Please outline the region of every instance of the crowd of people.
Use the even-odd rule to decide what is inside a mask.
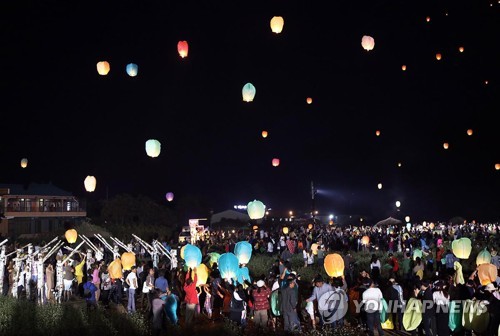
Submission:
[[[100,307],[121,307],[127,313],[141,312],[150,318],[156,335],[174,325],[190,330],[200,318],[210,323],[229,319],[241,328],[255,328],[293,332],[346,325],[357,325],[372,336],[376,328],[379,335],[384,335],[384,329],[406,330],[403,321],[406,303],[413,298],[423,303],[421,323],[410,330],[412,334],[439,335],[471,335],[470,329],[450,326],[449,305],[472,300],[483,302],[489,315],[483,335],[496,335],[500,320],[500,279],[498,272],[500,261],[497,250],[499,224],[464,223],[460,225],[449,224],[405,226],[338,228],[328,226],[272,228],[235,232],[222,230],[209,232],[195,243],[200,249],[210,272],[206,283],[197,286],[198,269],[188,267],[181,262],[174,268],[169,259],[162,256],[155,268],[150,255],[131,237],[138,262],[120,278],[111,277],[107,266],[114,259],[112,254],[105,254],[102,260],[88,260],[88,254],[78,252],[64,264],[63,276],[64,280],[63,302],[79,296],[85,300],[90,311]],[[273,266],[264,274],[252,274],[251,278],[240,282],[222,278],[216,262],[209,262],[209,252],[225,253],[233,252],[236,242],[246,240],[252,245],[253,253],[266,255],[273,259]],[[476,271],[464,275],[459,259],[453,254],[449,242],[467,236],[477,245],[484,246],[491,255],[491,264],[497,268],[497,278],[487,284],[481,283]],[[12,295],[15,286],[21,299],[27,287],[34,284],[29,279],[21,279],[15,284],[13,274],[14,265],[12,259],[5,264],[4,295]],[[326,276],[324,270],[325,256],[334,252],[341,254],[345,265],[343,275],[334,277]],[[49,301],[54,297],[54,271],[56,256],[46,261],[46,295]],[[332,309],[321,300],[329,292],[337,301],[337,309]],[[362,266],[353,255],[364,253],[371,255],[369,264]],[[301,279],[300,270],[311,267],[316,275],[313,279]],[[176,241],[162,241],[166,250],[181,249]],[[291,260],[296,254],[304,260],[297,269],[293,269]],[[382,322],[381,314],[387,314],[386,322]],[[383,300],[388,304],[388,309],[382,306]]]

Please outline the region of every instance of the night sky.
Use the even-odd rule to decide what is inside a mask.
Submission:
[[[123,193],[144,194],[164,204],[166,191],[176,194],[171,206],[186,196],[202,198],[216,213],[258,198],[278,215],[293,210],[298,214],[311,211],[310,181],[317,187],[316,206],[320,213],[368,215],[375,222],[388,216],[409,216],[415,220],[447,220],[455,216],[486,221],[500,219],[500,171],[494,168],[500,161],[499,103],[500,75],[500,3],[485,1],[255,1],[17,1],[9,0],[0,2],[0,31],[2,143],[0,147],[2,183],[50,182],[77,195],[86,196],[83,181],[88,174],[97,178],[96,198]],[[158,139],[163,147],[159,158],[146,156],[145,140]],[[254,102],[243,102],[241,88],[250,81],[257,88]],[[285,23],[281,34],[272,33],[269,22],[273,16],[283,16]],[[183,60],[176,51],[179,40],[189,41],[189,56]],[[100,76],[95,68],[98,61],[108,61],[112,69],[107,76]],[[375,38],[375,49],[366,52],[361,45],[363,34]],[[128,76],[124,67],[135,62],[140,69],[137,77]],[[21,158],[29,159],[28,168],[20,168]],[[275,156],[282,163],[276,168],[270,164]],[[396,200],[402,201],[399,213],[394,213]],[[267,138],[260,136],[263,130],[270,132]]]

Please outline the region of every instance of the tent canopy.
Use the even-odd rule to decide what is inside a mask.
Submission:
[[[377,226],[386,226],[397,225],[401,225],[403,222],[400,220],[396,219],[392,217],[389,217],[385,219],[380,221],[375,224]]]

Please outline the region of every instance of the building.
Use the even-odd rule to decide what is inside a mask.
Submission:
[[[74,224],[79,223],[85,219],[87,214],[84,208],[77,198],[70,193],[55,186],[50,183],[44,184],[33,183],[28,185],[16,184],[0,184],[0,214],[1,218],[0,229],[0,234],[5,237],[17,238],[21,235],[32,236],[39,234],[45,234],[64,229],[64,223],[68,222]]]

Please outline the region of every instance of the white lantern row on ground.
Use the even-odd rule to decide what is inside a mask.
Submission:
[[[242,93],[243,101],[248,102],[252,102],[254,98],[256,93],[256,89],[253,84],[249,83],[248,83],[243,86]]]
[[[28,159],[26,158],[24,158],[22,159],[20,164],[22,168],[26,168],[28,164]]]
[[[108,74],[110,70],[110,64],[106,61],[101,61],[97,63],[97,68],[98,74],[103,76]]]
[[[131,63],[126,66],[126,70],[127,74],[131,77],[134,77],[138,75],[138,68],[137,64]]]
[[[95,191],[96,185],[96,178],[93,176],[87,176],[84,181],[84,184],[86,191],[91,192]]]
[[[150,139],[146,141],[145,146],[146,151],[147,155],[154,158],[159,156],[159,155],[161,151],[161,145],[159,141],[154,139]]]
[[[365,36],[362,37],[362,40],[361,44],[363,48],[367,51],[370,51],[374,49],[374,45],[375,45],[374,39],[370,36],[365,35]]]
[[[249,202],[247,206],[247,211],[250,218],[251,219],[259,219],[264,217],[265,213],[266,206],[260,201],[256,200]]]
[[[284,20],[283,17],[279,16],[275,16],[271,19],[270,23],[271,29],[274,33],[278,34],[282,32],[284,24]]]

